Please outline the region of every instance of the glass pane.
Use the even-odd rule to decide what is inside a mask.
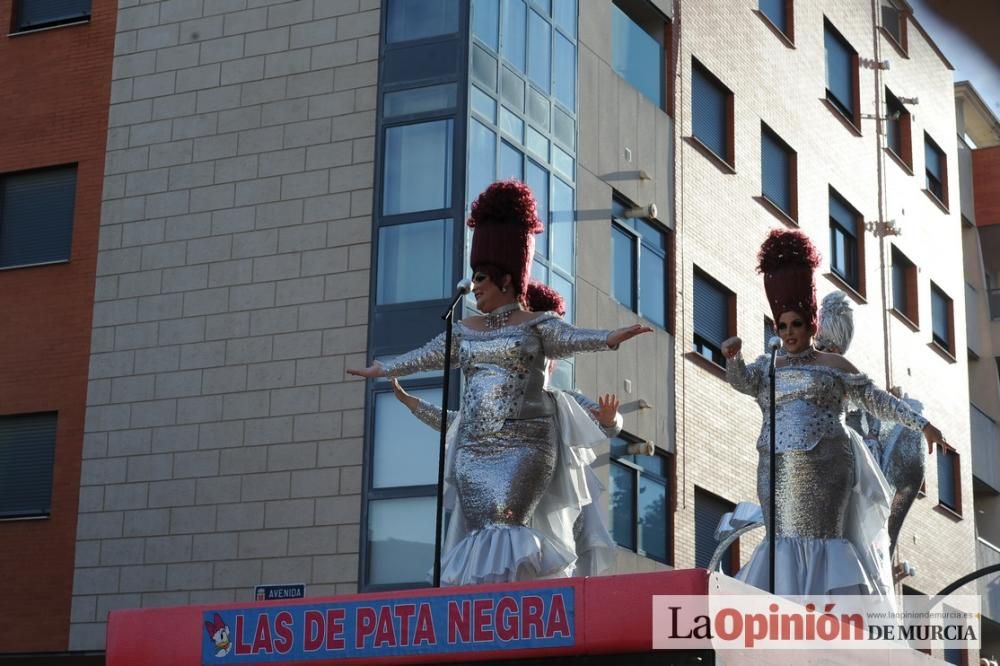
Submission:
[[[377,305],[437,299],[443,298],[451,294],[451,286],[455,281],[452,275],[453,241],[453,230],[452,221],[447,219],[388,226],[379,228],[377,288]]]
[[[635,224],[633,228],[638,232],[645,244],[654,248],[662,252],[666,252],[666,234],[653,224],[643,219],[635,218],[634,220]]]
[[[91,0],[58,0],[54,1],[22,0],[14,4],[17,8],[16,15],[16,30],[28,30],[65,22],[80,20],[90,16],[91,12]]]
[[[574,171],[574,160],[570,155],[553,144],[551,147],[551,162],[553,166],[571,180],[575,180]]]
[[[498,0],[472,0],[472,20],[473,34],[495,51],[498,49],[499,4]]]
[[[384,116],[388,117],[433,111],[454,107],[456,102],[456,84],[452,83],[387,93],[384,97]]]
[[[524,84],[523,79],[507,67],[503,67],[501,73],[501,96],[504,103],[520,112],[524,111]]]
[[[635,471],[612,461],[609,467],[609,508],[612,526],[612,535],[616,543],[628,549],[635,550],[636,546],[634,531],[636,521],[634,505],[635,497]]]
[[[577,0],[553,0],[553,19],[555,24],[564,31],[572,38],[576,38],[577,12]]]
[[[932,332],[935,337],[947,344],[950,338],[948,326],[948,301],[936,289],[932,289]]]
[[[954,467],[955,457],[947,453],[939,446],[937,449],[937,477],[939,492],[939,501],[949,507],[954,508],[957,506],[955,488],[955,474]]]
[[[496,144],[496,134],[491,130],[481,123],[473,119],[470,123],[470,138],[468,168],[468,188],[467,199],[470,203],[495,180]]]
[[[574,307],[575,303],[574,298],[574,284],[553,270],[550,275],[550,282],[552,287],[564,298],[566,311],[564,317],[569,321],[573,320]]]
[[[490,90],[495,92],[497,85],[497,60],[486,51],[477,45],[473,45],[473,62],[472,69],[474,78]]]
[[[529,86],[528,91],[527,110],[526,114],[531,121],[538,127],[546,131],[549,127],[550,102],[548,97]]]
[[[894,261],[892,268],[892,304],[895,309],[903,313],[907,313],[906,300],[906,282],[905,277],[906,271],[905,267]]]
[[[554,50],[553,94],[558,101],[571,110],[575,110],[576,84],[576,52],[575,45],[556,31]]]
[[[612,68],[623,78],[633,85],[657,107],[663,107],[663,66],[664,62],[663,51],[660,43],[638,25],[617,6],[612,5]]]
[[[525,67],[526,8],[523,0],[504,0],[504,16],[503,33],[501,41],[501,53],[503,58],[523,72]]]
[[[492,123],[496,123],[496,101],[473,85],[471,89],[471,97],[470,101],[473,110],[487,119]]]
[[[457,32],[458,26],[459,0],[388,0],[387,13],[387,41],[392,43],[419,39]]]
[[[574,387],[574,367],[572,359],[562,359],[556,363],[549,379],[548,386],[558,389],[565,390],[572,390]]]
[[[639,261],[640,273],[638,289],[640,294],[639,307],[639,314],[661,327],[666,327],[666,286],[665,261],[663,257],[648,249],[643,242]]]
[[[435,484],[437,480],[439,433],[417,420],[404,405],[397,400],[392,392],[375,393],[372,484],[374,488],[398,487]],[[435,405],[440,405],[441,391],[435,388],[410,390],[412,394]]]
[[[524,121],[504,107],[501,107],[500,114],[500,129],[521,143],[524,143]]]
[[[666,489],[663,484],[640,474],[639,483],[639,507],[642,550],[650,557],[662,562],[667,561],[667,502]]]
[[[830,216],[839,224],[844,228],[844,232],[853,236],[856,223],[856,213],[844,202],[837,196],[831,195],[829,200]]]
[[[553,133],[556,139],[572,150],[575,148],[576,128],[575,120],[569,115],[557,106],[553,106]]]
[[[452,119],[394,127],[386,129],[386,143],[383,206],[383,214],[388,215],[444,208],[451,206],[452,148]]]
[[[552,236],[552,260],[554,264],[568,273],[574,274],[575,234],[575,219],[574,192],[572,188],[558,178],[553,178],[551,230]]]
[[[728,134],[726,124],[726,92],[699,67],[695,67],[692,72],[692,130],[694,136],[721,158],[727,158]]]
[[[436,497],[422,497],[371,501],[368,505],[368,584],[399,584],[428,582],[433,566]]]
[[[500,155],[500,172],[497,179],[506,179],[511,178],[523,181],[523,158],[522,153],[505,141],[502,141]]]
[[[759,5],[760,10],[782,33],[787,33],[786,0],[760,0]]]
[[[549,172],[529,158],[526,165],[526,182],[535,197],[538,217],[543,221],[543,232],[535,236],[535,252],[544,257],[548,257],[548,232],[550,224],[548,186]]]
[[[550,87],[551,49],[550,27],[549,23],[533,10],[529,13],[528,36],[528,73],[530,80],[548,94]]]
[[[831,228],[832,238],[832,249],[831,266],[844,277],[847,273],[845,235],[839,226],[835,226]]]
[[[897,43],[902,43],[902,12],[890,2],[883,1],[882,8],[882,25],[893,37]]]
[[[784,146],[780,144],[770,132],[761,132],[762,194],[787,214],[791,215],[791,189],[790,162],[788,153]]]
[[[612,289],[614,298],[623,305],[634,311],[635,307],[635,291],[634,282],[636,272],[634,250],[635,241],[630,234],[613,225],[612,230]]]
[[[835,101],[845,113],[852,114],[854,107],[854,99],[852,73],[853,53],[845,43],[827,26],[824,37],[826,53],[826,72],[827,88]]]
[[[940,152],[934,144],[930,140],[925,137],[925,162],[927,171],[932,174],[939,180],[941,180],[941,156]]]
[[[529,151],[533,152],[547,162],[549,158],[548,149],[549,143],[545,136],[528,126],[527,131],[526,145]]]

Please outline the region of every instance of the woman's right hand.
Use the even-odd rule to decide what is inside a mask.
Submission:
[[[742,345],[742,340],[738,337],[734,336],[724,341],[721,346],[722,354],[728,359],[734,358],[741,351]]]
[[[347,369],[346,372],[351,375],[371,379],[383,377],[385,376],[385,372],[384,368],[380,362],[376,361],[371,365],[362,369]]]
[[[396,398],[412,412],[417,406],[417,398],[406,392],[401,386],[397,378],[391,378],[391,385]]]

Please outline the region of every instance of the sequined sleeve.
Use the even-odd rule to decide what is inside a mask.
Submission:
[[[577,391],[565,391],[571,397],[585,410],[592,420],[608,438],[616,437],[620,433],[623,428],[623,419],[620,413],[616,412],[614,423],[610,426],[605,426],[599,422],[592,412],[592,410],[598,410],[600,405],[584,394]]]
[[[444,369],[444,360],[445,334],[441,333],[423,346],[417,349],[403,354],[390,361],[382,364],[387,377],[399,377],[426,370]],[[454,368],[458,361],[458,341],[453,336],[452,345],[452,363]]]
[[[915,411],[903,401],[887,392],[876,387],[870,378],[863,374],[845,374],[845,381],[848,399],[863,406],[868,412],[884,421],[892,421],[912,430],[920,431],[929,421]]]
[[[440,429],[441,415],[441,408],[417,397],[417,404],[411,411],[418,419],[436,431]],[[447,418],[448,426],[450,427],[458,413],[457,411],[449,410],[447,413]]]
[[[611,331],[606,330],[577,328],[566,322],[559,316],[553,315],[542,315],[533,326],[541,338],[545,356],[551,359],[558,359],[567,358],[578,352],[585,352],[602,351],[610,349],[607,341]]]
[[[764,368],[766,367],[767,357],[761,356],[748,366],[743,359],[742,354],[738,354],[734,357],[726,360],[726,378],[730,385],[740,392],[753,396],[758,395],[764,376]]]

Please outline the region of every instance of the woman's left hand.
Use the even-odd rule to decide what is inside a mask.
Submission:
[[[612,348],[616,347],[622,343],[632,338],[645,333],[652,332],[653,328],[640,324],[636,324],[631,326],[620,328],[613,331],[608,335],[607,342],[608,346]]]
[[[942,433],[939,429],[929,422],[924,427],[922,431],[923,435],[928,443],[928,454],[933,453],[934,449],[934,444],[938,443],[945,447],[949,446]]]
[[[612,394],[605,394],[604,396],[600,396],[598,402],[598,408],[591,409],[591,413],[603,427],[611,427],[615,425],[616,417],[620,403],[616,395]]]

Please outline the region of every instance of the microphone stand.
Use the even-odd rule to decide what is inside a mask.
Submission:
[[[776,512],[776,449],[775,394],[775,366],[777,347],[771,344],[769,372],[769,387],[770,399],[769,403],[770,425],[770,438],[769,511],[768,529],[769,535],[769,593],[774,594],[775,588],[776,536],[775,528]]]
[[[446,440],[448,425],[447,417],[450,386],[452,335],[454,308],[469,290],[460,286],[442,318],[445,322],[445,345],[444,368],[442,391],[438,470],[436,501],[435,543],[433,569],[433,587],[440,587],[441,569],[441,555],[443,535],[443,508],[444,474],[446,450]]]

